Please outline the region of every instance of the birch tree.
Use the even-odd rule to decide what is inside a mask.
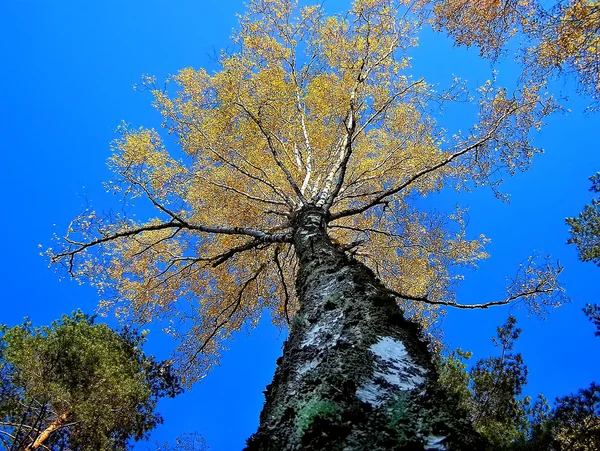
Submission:
[[[480,440],[448,394],[439,385],[428,347],[435,347],[435,339],[422,338],[434,329],[444,307],[485,308],[519,301],[537,315],[564,301],[557,279],[561,268],[546,261],[526,260],[508,288],[505,299],[470,304],[457,302],[454,293],[459,267],[470,267],[485,256],[485,237],[467,238],[464,210],[434,214],[419,210],[417,199],[443,189],[469,189],[485,184],[497,190],[502,176],[526,169],[539,150],[531,143],[530,134],[556,106],[537,83],[524,83],[512,93],[490,80],[470,94],[459,86],[437,93],[426,80],[410,76],[409,51],[417,42],[421,13],[406,1],[356,0],[345,15],[328,16],[321,6],[300,6],[290,0],[253,0],[241,20],[230,51],[221,53],[218,72],[186,68],[168,80],[176,89],[162,89],[151,76],[144,81],[164,119],[164,132],[122,125],[109,162],[116,176],[108,188],[124,195],[125,211],[142,198],[156,209],[156,216],[143,221],[124,214],[81,213],[70,225],[67,234],[50,253],[53,262],[63,264],[73,277],[92,281],[104,296],[103,306],[137,322],[161,321],[180,344],[176,352],[181,373],[189,384],[200,379],[216,363],[226,341],[245,324],[255,325],[264,311],[270,309],[274,322],[291,330],[273,382],[268,389],[259,430],[249,442],[249,449],[451,449],[476,449]],[[467,133],[449,132],[437,125],[434,117],[440,106],[469,99],[479,110]]]

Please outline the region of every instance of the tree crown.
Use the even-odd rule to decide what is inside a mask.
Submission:
[[[29,321],[11,328],[2,326],[0,340],[0,374],[3,386],[0,399],[0,424],[3,430],[2,439],[20,449],[36,441],[54,423],[60,426],[50,434],[44,445],[54,449],[62,449],[66,446],[73,450],[125,449],[131,439],[139,440],[163,420],[155,411],[157,398],[181,394],[181,387],[167,362],[157,362],[142,352],[143,336],[132,330],[127,330],[117,333],[104,324],[94,324],[93,320],[79,311],[70,316],[64,316],[50,325],[34,328]]]
[[[256,324],[264,308],[271,309],[275,323],[286,323],[299,306],[292,288],[296,266],[292,237],[297,232],[296,213],[309,206],[321,208],[326,214],[329,235],[343,248],[369,265],[400,300],[409,315],[431,329],[440,315],[439,305],[456,305],[453,289],[459,266],[472,266],[485,256],[485,237],[467,239],[464,209],[447,215],[420,212],[416,199],[446,187],[461,189],[487,184],[497,189],[501,174],[525,169],[539,150],[531,144],[530,134],[556,106],[543,92],[543,83],[525,82],[512,93],[490,80],[470,94],[459,85],[439,93],[424,80],[410,77],[410,47],[417,45],[417,31],[423,24],[420,8],[407,2],[387,0],[356,0],[346,15],[327,16],[321,6],[300,6],[291,0],[253,0],[233,37],[234,50],[220,54],[220,69],[213,74],[187,67],[169,79],[178,86],[174,94],[159,88],[150,76],[143,85],[150,90],[168,131],[182,152],[168,150],[157,131],[123,126],[109,163],[117,176],[110,189],[123,192],[127,200],[144,197],[157,209],[158,217],[140,222],[125,216],[85,212],[72,223],[60,249],[51,252],[53,262],[62,261],[75,277],[90,278],[105,294],[105,307],[120,299],[119,309],[141,322],[169,318],[168,331],[180,340],[186,376],[194,381],[215,362],[225,340],[245,323]],[[558,268],[529,260],[514,280],[505,299],[482,307],[523,299],[536,314],[562,300],[556,296]],[[435,123],[434,115],[444,104],[468,100],[477,105],[478,113],[469,132],[451,134]]]

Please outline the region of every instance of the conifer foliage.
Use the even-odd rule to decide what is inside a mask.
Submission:
[[[441,358],[439,364],[440,382],[460,400],[460,406],[468,411],[475,428],[487,441],[487,449],[511,451],[559,451],[566,450],[589,451],[600,449],[600,387],[595,382],[573,394],[557,398],[551,406],[541,393],[534,403],[529,396],[524,396],[523,391],[527,383],[527,367],[521,354],[513,351],[521,332],[516,326],[516,319],[511,315],[503,326],[499,327],[497,336],[492,340],[498,349],[499,355],[480,359],[468,370],[468,362],[472,354],[458,349]]]
[[[566,222],[570,227],[571,238],[568,241],[569,244],[575,244],[578,250],[580,260],[585,262],[590,261],[600,266],[600,198],[594,198],[589,205],[588,203],[577,217],[566,218]],[[590,191],[600,194],[600,173],[590,177],[592,184]]]
[[[143,336],[129,329],[118,333],[103,324],[95,324],[91,318],[78,311],[70,316],[64,316],[50,325],[36,328],[28,321],[19,326],[1,328],[0,343],[0,443],[8,450],[121,450],[128,449],[131,440],[142,440],[162,419],[155,411],[157,400],[165,396],[172,397],[182,392],[181,386],[166,362],[158,362],[142,353]]]

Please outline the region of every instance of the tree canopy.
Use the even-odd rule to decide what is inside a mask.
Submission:
[[[2,325],[0,339],[0,441],[7,450],[108,450],[127,449],[131,441],[146,438],[149,432],[162,422],[161,416],[155,412],[157,400],[164,396],[173,397],[181,392],[181,387],[167,362],[158,362],[142,353],[143,336],[129,329],[117,333],[104,324],[95,324],[91,318],[78,311],[70,316],[65,316],[48,326],[34,328],[30,322],[10,328]]]
[[[519,41],[519,50],[518,55],[523,64],[524,76],[533,78],[541,82],[549,78],[564,74],[573,74],[578,81],[581,91],[590,96],[595,107],[600,99],[600,71],[597,62],[600,57],[600,37],[598,30],[600,23],[600,3],[593,0],[561,0],[553,2],[549,8],[545,2],[530,0],[525,1],[511,0],[487,0],[476,2],[465,0],[435,0],[431,2],[423,1],[425,9],[432,2],[434,21],[438,29],[446,31],[460,45],[477,46],[482,56],[497,58],[501,53],[505,52],[511,38],[516,37]]]
[[[508,288],[506,299],[473,305],[457,304],[453,290],[460,277],[456,268],[472,266],[485,255],[485,237],[467,238],[463,209],[447,214],[420,211],[417,199],[446,187],[461,190],[487,184],[497,191],[503,175],[525,169],[540,150],[532,144],[530,135],[557,106],[538,79],[524,79],[516,89],[509,91],[490,79],[471,93],[460,81],[446,91],[437,91],[424,80],[410,76],[410,48],[415,46],[424,11],[416,4],[387,0],[356,0],[345,15],[327,16],[321,6],[300,6],[289,0],[255,0],[250,3],[233,38],[233,48],[220,54],[218,72],[186,68],[168,80],[176,84],[175,92],[160,88],[151,76],[144,81],[164,119],[165,131],[175,139],[164,141],[156,130],[123,126],[110,161],[115,177],[109,188],[124,195],[126,204],[143,197],[156,208],[157,217],[135,221],[132,216],[86,211],[73,221],[64,240],[50,253],[53,261],[63,263],[75,277],[89,279],[105,294],[103,304],[142,322],[169,318],[169,333],[180,339],[179,356],[189,382],[200,378],[216,361],[226,339],[244,324],[256,324],[265,307],[271,310],[275,324],[286,324],[299,307],[292,285],[297,268],[292,239],[297,211],[310,204],[327,211],[329,232],[339,245],[372,268],[412,318],[431,331],[441,313],[440,306],[479,308],[522,300],[536,315],[564,301],[557,279],[561,268],[551,262],[527,260]],[[436,123],[435,114],[443,107],[468,100],[478,109],[467,132],[448,131]]]

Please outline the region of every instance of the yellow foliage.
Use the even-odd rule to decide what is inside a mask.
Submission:
[[[544,83],[552,72],[576,72],[583,91],[591,95],[596,103],[600,98],[600,3],[593,0],[570,0],[558,1],[550,9],[545,9],[545,5],[531,0],[484,0],[480,1],[458,0],[432,0],[434,1],[421,3],[420,7],[425,11],[432,5],[434,23],[439,30],[445,30],[459,45],[478,46],[482,55],[496,58],[504,48],[509,38],[519,32],[520,54],[525,55],[524,69],[527,76],[535,78],[537,83]]]
[[[115,141],[111,165],[118,179],[110,188],[128,196],[148,199],[159,215],[148,222],[118,215],[102,218],[90,212],[72,223],[63,251],[55,254],[78,277],[90,277],[107,296],[104,305],[143,322],[157,320],[182,343],[179,349],[188,382],[198,379],[215,363],[227,339],[246,324],[254,325],[266,307],[271,310],[275,323],[285,324],[298,308],[294,287],[296,263],[292,240],[295,214],[305,205],[317,205],[330,213],[329,233],[375,271],[389,288],[406,296],[405,311],[432,330],[443,312],[438,306],[414,300],[426,296],[433,303],[453,304],[457,265],[469,266],[486,257],[483,237],[467,239],[462,210],[446,217],[422,213],[413,206],[413,198],[450,186],[494,183],[493,174],[501,167],[513,171],[527,166],[537,149],[531,146],[528,134],[550,110],[544,108],[538,87],[525,87],[510,95],[490,80],[478,91],[479,115],[471,131],[454,139],[446,136],[431,117],[429,100],[455,101],[451,95],[435,93],[424,80],[413,80],[409,74],[407,49],[417,41],[412,2],[404,2],[400,12],[392,0],[356,0],[347,15],[327,17],[320,6],[300,7],[290,0],[252,0],[234,37],[236,51],[222,54],[219,71],[212,74],[187,67],[171,78],[177,92],[160,91],[149,77],[145,83],[181,151],[166,150],[156,130],[122,128],[120,138]],[[477,5],[477,20],[498,21],[499,1],[490,1]],[[455,2],[452,22],[474,13],[474,2]]]

